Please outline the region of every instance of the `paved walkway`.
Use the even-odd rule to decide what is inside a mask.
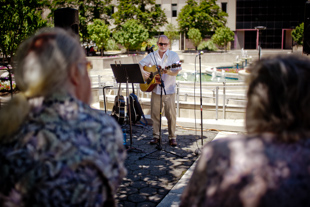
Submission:
[[[168,138],[167,129],[163,126],[162,133],[162,150],[158,150],[155,145],[150,145],[149,142],[152,138],[152,127],[150,126],[136,125],[138,126],[133,126],[132,135],[132,147],[143,150],[143,152],[139,152],[136,150],[129,150],[125,165],[128,171],[128,174],[120,187],[117,194],[118,206],[131,207],[142,206],[146,207],[157,206],[181,178],[186,171],[190,168],[197,158],[195,151],[198,151],[201,146],[199,134],[201,132],[197,132],[198,136],[195,136],[196,132],[185,128],[177,127],[178,141],[178,146],[174,148],[168,145]],[[216,131],[209,131],[204,133],[204,143],[212,140],[218,132]],[[128,142],[130,145],[130,137],[127,133]],[[150,155],[146,154],[152,152]]]
[[[157,206],[158,207],[168,207],[166,206],[173,207],[178,207],[180,202],[180,198],[191,177],[196,165],[198,158],[193,164],[186,172],[178,182],[170,191],[165,197]],[[235,132],[219,132],[215,137],[213,140],[223,138],[233,134],[238,134]]]
[[[128,171],[128,175],[124,179],[117,193],[118,207],[129,207],[174,206],[178,206],[179,202],[179,198],[190,177],[194,167],[193,165],[197,159],[201,146],[213,140],[218,135],[224,132],[213,129],[212,131],[205,130],[203,133],[203,140],[201,140],[201,133],[199,129],[195,132],[194,128],[177,127],[178,143],[178,147],[172,147],[168,145],[168,135],[167,128],[163,125],[162,132],[162,150],[158,150],[159,146],[150,145],[149,142],[152,138],[152,126],[144,126],[139,124],[132,127],[132,137],[131,148],[129,148],[127,158],[125,165]],[[130,136],[127,132],[127,142],[130,146]],[[129,133],[129,126],[122,126],[126,128]]]

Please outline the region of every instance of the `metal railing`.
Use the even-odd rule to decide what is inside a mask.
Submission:
[[[215,106],[215,119],[218,120],[219,108],[222,107],[223,120],[224,119],[226,119],[226,110],[229,105],[228,102],[230,100],[234,100],[240,102],[244,102],[244,104],[235,104],[234,107],[244,108],[245,110],[246,96],[245,92],[246,90],[246,86],[244,83],[240,83],[232,85],[227,85],[226,82],[222,82],[222,85],[216,84],[218,85],[204,85],[202,89],[202,98],[212,98]],[[184,88],[180,82],[177,82],[176,97],[177,117],[180,117],[180,97],[183,96],[186,102],[189,98],[187,97],[200,98],[200,89],[196,90],[192,89],[194,91],[191,93],[182,93],[182,88],[184,91]],[[232,93],[232,91],[236,91],[233,89],[237,89],[239,88],[241,92],[242,90],[242,94],[238,93]],[[222,98],[222,105],[218,104]],[[211,94],[204,92],[205,91],[209,91],[210,93]],[[227,94],[227,91],[230,91],[230,94]],[[200,105],[200,103],[196,103],[196,105]],[[222,93],[219,92],[222,91]]]
[[[208,105],[215,107],[215,119],[218,120],[219,116],[220,108],[222,108],[223,119],[226,119],[227,108],[232,106],[232,104],[229,104],[229,101],[233,101],[239,103],[239,104],[233,104],[233,107],[237,108],[241,108],[245,109],[246,103],[246,86],[243,82],[238,83],[234,83],[233,85],[222,82],[223,83],[209,84],[204,84],[202,88],[202,99],[212,99],[213,103]],[[200,105],[200,102],[194,103],[189,102],[189,99],[193,99],[200,98],[200,89],[194,89],[193,84],[186,82],[177,82],[176,93],[176,99],[177,117],[180,117],[180,110],[181,104],[196,105]],[[112,88],[106,88],[106,90],[114,90],[113,95],[117,94],[118,87],[117,83],[111,84],[107,84],[101,81],[103,80],[102,76],[98,75],[98,77],[93,76],[91,77],[99,82],[92,84],[93,89],[102,89],[108,85],[112,85]],[[141,104],[141,98],[150,99],[150,92],[144,92],[139,89],[139,84],[134,84],[136,94],[140,100],[139,100]],[[129,90],[132,90],[131,84],[129,84]],[[123,89],[127,85],[123,84]],[[182,98],[185,100],[182,102]],[[243,105],[239,102],[244,103]],[[219,102],[222,101],[222,104]]]

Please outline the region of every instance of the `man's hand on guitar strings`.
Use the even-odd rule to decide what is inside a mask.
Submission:
[[[144,80],[145,80],[149,78],[151,73],[147,71],[143,70],[142,69],[142,73]]]
[[[161,69],[161,73],[163,74],[167,74],[168,70],[166,69]]]

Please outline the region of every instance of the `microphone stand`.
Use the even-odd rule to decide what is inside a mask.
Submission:
[[[153,56],[153,60],[155,64],[157,70],[160,77],[160,81],[161,83],[159,84],[161,88],[160,101],[160,115],[159,132],[159,142],[155,148],[157,149],[144,155],[140,157],[139,156],[139,160],[149,155],[154,153],[155,152],[159,151],[163,151],[167,153],[169,153],[176,156],[183,158],[183,157],[175,153],[167,151],[166,150],[162,148],[162,126],[161,128],[162,120],[162,101],[163,89],[166,96],[166,92],[164,82],[162,78],[161,69],[158,65],[156,60],[154,52],[152,52]]]
[[[199,65],[200,81],[200,106],[201,122],[201,146],[203,146],[203,113],[202,98],[202,81],[201,66],[201,56],[203,53],[201,50],[197,56],[196,54],[196,57],[199,56]],[[198,149],[196,150],[195,151],[195,152],[197,155],[200,154],[200,150]]]
[[[200,78],[200,103],[201,119],[201,144],[203,147],[203,113],[202,98],[202,81],[201,66],[201,56],[202,52],[199,52],[199,62]]]

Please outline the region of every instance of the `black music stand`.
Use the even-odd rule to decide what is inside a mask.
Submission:
[[[128,83],[145,83],[145,82],[142,75],[139,64],[119,64],[115,63],[117,64],[111,64],[111,66],[116,82],[120,84],[122,83],[126,83],[126,93],[127,101],[126,99],[127,105],[127,109],[129,116],[130,136],[130,145],[128,150],[138,150],[142,152],[144,151],[133,147],[132,146],[132,123],[130,107],[129,94]]]

